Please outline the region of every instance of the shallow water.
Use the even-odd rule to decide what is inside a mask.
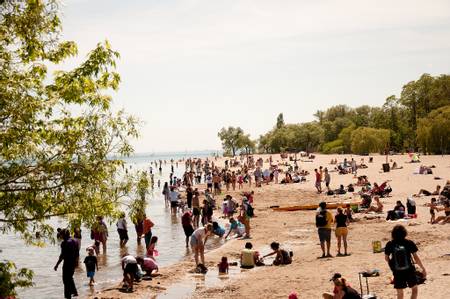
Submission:
[[[34,279],[35,287],[19,290],[19,298],[63,298],[62,264],[56,273],[53,268],[58,258],[60,251],[59,245],[48,245],[43,248],[26,246],[20,236],[10,235],[1,235],[0,242],[0,259],[13,260],[19,268],[24,267],[32,269],[35,273]],[[90,229],[82,227],[82,240],[80,254],[80,266],[76,269],[74,277],[77,289],[81,298],[107,287],[110,287],[121,280],[122,274],[120,263],[121,254],[126,251],[132,254],[140,255],[144,254],[145,241],[141,240],[143,245],[137,246],[135,230],[131,220],[127,219],[129,239],[126,247],[122,249],[119,246],[119,239],[115,223],[107,223],[109,235],[106,255],[100,254],[98,258],[100,268],[95,277],[96,284],[92,287],[88,286],[88,279],[85,272],[83,261],[86,254],[85,248],[93,244],[90,238]],[[160,189],[156,185],[157,180],[161,178],[161,187],[168,178],[170,171],[170,162],[163,166],[163,172],[160,176],[155,170],[155,189],[150,193],[148,206],[146,213],[155,224],[152,235],[158,236],[157,250],[160,252],[156,259],[160,267],[172,264],[184,258],[190,253],[185,247],[185,236],[181,224],[181,214],[171,215],[170,208],[166,208]],[[150,167],[149,161],[138,161],[138,163],[129,163],[133,169]],[[206,248],[212,249],[219,246],[223,243],[217,239],[213,239]],[[65,226],[64,219],[53,219],[55,228]],[[174,165],[177,178],[184,170],[184,163],[179,163],[179,168]]]
[[[248,271],[250,270],[242,269],[238,266],[229,266],[229,274],[218,274],[218,270],[210,268],[207,274],[189,274],[181,281],[172,285],[165,291],[156,297],[159,299],[185,298],[189,298],[196,290],[201,290],[206,288],[213,287],[225,282],[229,279],[231,279],[238,275],[244,271]]]

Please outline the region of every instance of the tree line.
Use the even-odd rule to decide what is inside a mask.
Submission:
[[[437,76],[423,74],[418,80],[412,81],[403,86],[400,97],[392,95],[387,98],[382,106],[376,107],[365,105],[354,108],[344,105],[335,105],[323,111],[319,110],[314,114],[315,120],[307,123],[285,124],[282,112],[278,115],[275,126],[256,140],[251,140],[240,127],[233,127],[223,128],[218,135],[221,140],[225,154],[234,155],[238,152],[278,153],[288,151],[298,151],[331,153],[347,153],[364,154],[389,151],[401,152],[408,151],[418,151],[428,154],[444,154],[448,152],[450,143],[450,75],[445,74]]]

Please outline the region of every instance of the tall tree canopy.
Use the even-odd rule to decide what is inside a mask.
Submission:
[[[107,42],[98,44],[80,65],[69,71],[58,71],[48,74],[47,66],[52,64],[55,68],[66,59],[77,54],[77,48],[74,42],[60,40],[61,27],[57,0],[41,1],[37,0],[17,1],[1,1],[0,38],[0,143],[0,228],[2,232],[15,231],[20,233],[29,241],[39,242],[53,236],[53,230],[45,220],[52,216],[67,216],[68,220],[80,223],[92,223],[97,215],[114,215],[120,197],[128,187],[117,182],[117,172],[123,163],[110,155],[126,155],[133,151],[127,139],[137,136],[136,120],[123,112],[113,113],[111,107],[111,97],[104,92],[117,89],[120,81],[119,74],[114,71],[118,55]]]
[[[225,155],[230,155],[235,156],[238,150],[243,149],[249,153],[249,152],[253,151],[254,147],[255,147],[254,142],[251,141],[249,135],[245,134],[243,130],[239,127],[229,127],[227,128],[223,128],[219,131],[218,136],[222,142],[222,146],[225,152]]]
[[[372,107],[365,105],[354,108],[344,105],[333,106],[323,111],[319,110],[313,113],[318,122],[308,123],[314,125],[309,127],[305,124],[281,124],[281,113],[279,116],[275,127],[266,133],[261,135],[259,139],[258,150],[271,153],[287,150],[320,150],[325,153],[352,153],[354,148],[360,152],[367,152],[367,150],[386,150],[383,146],[374,146],[366,142],[353,140],[352,135],[357,128],[372,128],[377,130],[371,132],[381,132],[382,142],[385,142],[384,138],[389,135],[388,148],[395,151],[416,150],[421,150],[428,153],[441,153],[447,150],[445,125],[447,116],[446,109],[439,109],[450,105],[450,75],[442,75],[434,77],[428,74],[423,74],[418,80],[409,82],[403,86],[400,97],[389,96],[381,107]],[[315,142],[310,143],[304,137],[305,127],[310,129],[308,136],[315,136]],[[364,129],[357,132],[355,136],[369,132]],[[384,129],[389,131],[378,131]]]
[[[277,129],[281,128],[285,125],[284,120],[284,118],[283,113],[280,113],[277,117],[276,127]]]

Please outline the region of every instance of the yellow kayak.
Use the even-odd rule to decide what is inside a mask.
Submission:
[[[274,207],[273,210],[276,211],[289,211],[308,210],[314,210],[318,208],[320,206],[317,204],[312,204],[308,205],[302,205],[283,207]],[[341,203],[327,203],[327,209],[335,209],[339,207],[344,207],[349,204],[352,205],[357,205],[361,203],[359,202],[343,202]]]

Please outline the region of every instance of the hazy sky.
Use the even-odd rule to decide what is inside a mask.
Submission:
[[[184,1],[162,0],[158,1],[66,0],[63,7],[64,38],[77,41],[81,58],[100,41],[107,39],[121,55],[118,67],[122,82],[119,92],[114,95],[114,107],[123,108],[143,121],[141,140],[134,142],[136,152],[218,149],[221,145],[216,133],[224,126],[240,126],[254,138],[273,127],[278,113],[283,112],[286,122],[301,122],[313,120],[313,112],[335,104],[360,105],[381,105],[390,94],[399,94],[403,84],[416,79],[425,72],[435,75],[450,72],[450,0],[418,1],[363,1],[325,0],[297,1],[281,0],[276,1],[190,0]]]

